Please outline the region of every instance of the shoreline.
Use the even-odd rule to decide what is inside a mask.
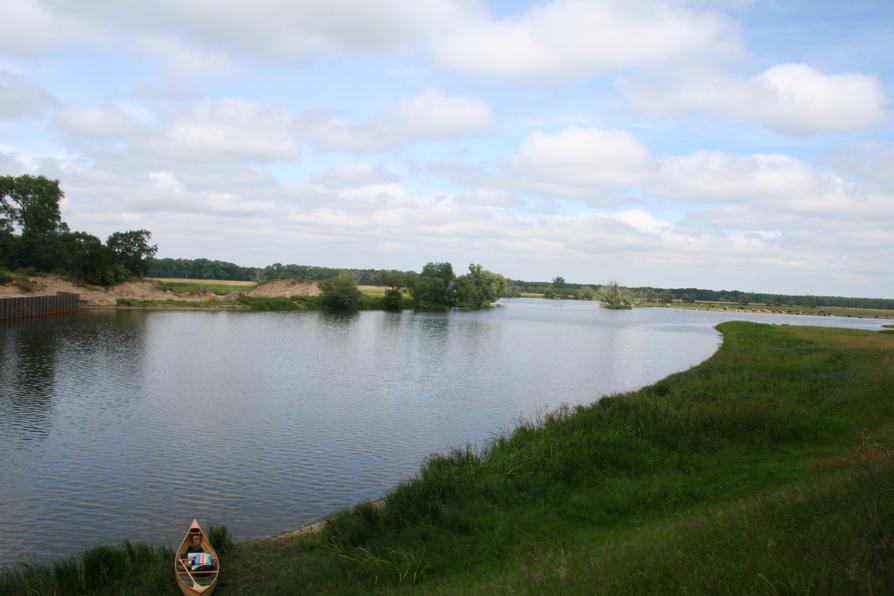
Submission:
[[[894,320],[894,311],[882,311],[870,314],[865,312],[850,314],[835,312],[809,312],[794,310],[775,310],[764,308],[739,308],[732,310],[727,308],[678,305],[661,305],[654,304],[633,307],[634,309],[643,308],[667,308],[671,309],[716,312],[723,312],[731,314],[760,314],[790,316],[817,317],[834,317],[848,319],[863,319]],[[183,305],[166,305],[156,304],[143,306],[133,305],[103,305],[91,304],[81,305],[81,309],[114,310],[159,310],[182,311],[235,312],[271,312],[277,309],[253,309],[249,307],[238,305],[192,306],[185,300]],[[298,312],[319,310],[317,309],[293,309]],[[454,310],[468,310],[458,308]],[[381,309],[366,309],[370,310],[383,310]]]

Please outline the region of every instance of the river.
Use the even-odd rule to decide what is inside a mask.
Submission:
[[[589,403],[603,395],[637,388],[708,359],[721,342],[713,326],[730,318],[789,324],[845,326],[877,329],[884,321],[657,309],[605,310],[592,303],[514,298],[486,311],[439,314],[367,312],[342,317],[320,313],[250,313],[179,311],[87,311],[75,316],[0,323],[0,563],[49,558],[124,539],[176,544],[194,516],[204,525],[225,524],[238,540],[270,535],[321,517],[338,508],[378,497],[415,472],[426,455],[469,443],[480,448],[492,436],[510,430],[521,417],[529,418],[561,404]]]

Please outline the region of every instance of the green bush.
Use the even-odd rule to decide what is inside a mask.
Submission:
[[[319,284],[322,291],[321,302],[323,308],[333,311],[347,312],[357,310],[362,296],[351,276],[346,273],[341,273],[334,279],[325,281]]]
[[[403,300],[402,291],[398,288],[392,288],[386,291],[382,299],[382,308],[387,311],[401,311]]]

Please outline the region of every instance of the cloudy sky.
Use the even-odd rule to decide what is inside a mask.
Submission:
[[[62,181],[64,218],[73,228],[104,237],[116,230],[149,228],[162,257],[208,257],[254,266],[278,262],[350,267],[418,269],[427,261],[451,261],[459,271],[472,261],[516,279],[549,279],[562,274],[568,281],[781,292],[894,297],[894,6],[889,0],[844,2],[807,0],[559,0],[534,2],[457,0],[118,0],[0,0],[0,174],[39,173]]]

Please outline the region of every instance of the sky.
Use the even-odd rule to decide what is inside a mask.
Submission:
[[[418,270],[428,261],[450,261],[459,273],[473,262],[514,279],[598,283],[894,298],[894,4],[888,1],[726,0],[557,0],[540,2],[456,0],[118,0],[0,0],[0,175],[40,174],[62,182],[62,216],[71,227],[105,238],[114,231],[149,229],[159,257],[220,259],[254,267],[279,262],[337,267]]]

